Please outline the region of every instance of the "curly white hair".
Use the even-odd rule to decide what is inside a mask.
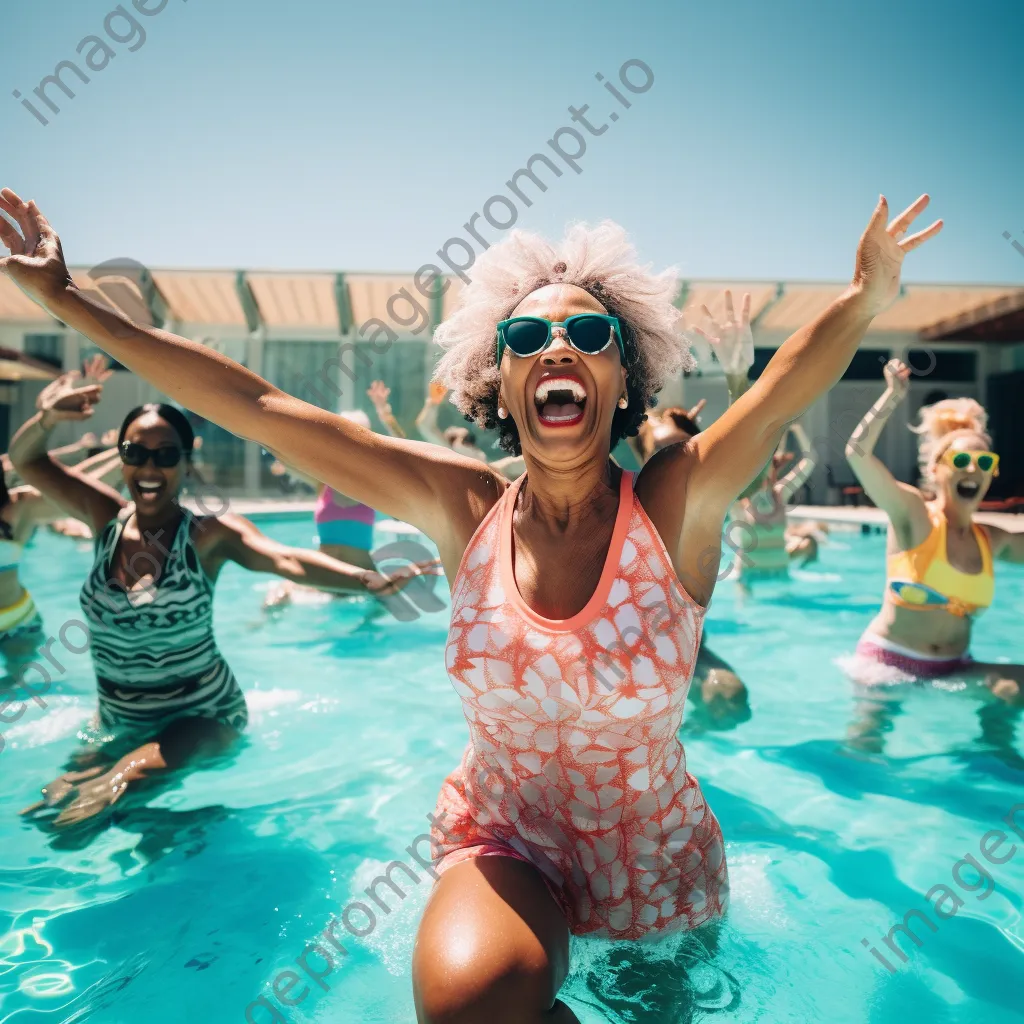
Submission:
[[[619,434],[634,435],[644,413],[670,376],[695,366],[682,330],[681,313],[674,303],[679,291],[679,278],[674,268],[658,273],[641,264],[622,226],[605,220],[594,227],[583,222],[571,226],[562,242],[556,245],[533,233],[515,230],[504,241],[488,249],[475,264],[472,282],[465,288],[454,313],[435,330],[434,339],[444,352],[433,377],[451,390],[451,401],[464,415],[484,427],[505,426],[495,419],[500,372],[496,362],[496,327],[529,293],[549,284],[575,285],[589,292],[622,323],[631,406],[636,405],[619,426]]]

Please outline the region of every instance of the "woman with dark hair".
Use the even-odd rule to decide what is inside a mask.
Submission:
[[[436,543],[454,592],[446,664],[465,711],[470,739],[460,764],[444,782],[433,821],[440,877],[423,914],[413,955],[413,984],[420,1023],[561,1024],[578,1020],[557,994],[568,972],[569,933],[634,941],[716,922],[726,907],[728,884],[721,830],[686,762],[678,730],[721,554],[725,513],[773,453],[785,429],[842,376],[873,318],[897,297],[903,255],[937,232],[942,222],[904,238],[929,197],[923,196],[889,224],[883,197],[859,243],[852,283],[817,319],[788,338],[744,397],[692,441],[663,449],[635,476],[609,461],[618,440],[634,435],[669,373],[692,365],[679,329],[678,279],[641,266],[621,227],[574,225],[561,245],[518,231],[480,256],[454,314],[437,329],[436,340],[446,351],[436,371],[458,409],[484,428],[498,428],[503,450],[524,456],[528,472],[512,484],[485,464],[441,447],[379,435],[284,393],[218,352],[172,333],[134,323],[75,288],[57,237],[35,205],[4,189],[0,206],[22,229],[0,222],[0,236],[12,252],[0,266],[33,300],[156,386],[227,429],[274,449],[281,459],[355,499],[417,526]]]
[[[383,593],[396,591],[418,571],[415,566],[393,578],[341,562],[317,552],[286,547],[263,535],[252,523],[235,514],[195,517],[178,502],[181,489],[191,472],[192,430],[184,413],[170,405],[150,403],[130,410],[120,427],[118,447],[130,503],[108,486],[63,466],[46,453],[46,438],[57,421],[89,418],[102,390],[100,384],[76,388],[74,379],[65,376],[40,395],[39,412],[20,428],[11,445],[11,459],[24,479],[91,526],[96,538],[95,561],[80,594],[91,637],[91,654],[97,677],[99,704],[95,725],[101,737],[108,733],[131,742],[133,750],[106,766],[68,774],[43,790],[45,799],[30,810],[71,800],[55,820],[61,825],[82,821],[114,803],[131,784],[161,770],[179,767],[194,756],[224,750],[248,721],[245,698],[231,670],[218,649],[213,630],[214,584],[225,562],[333,591]]]

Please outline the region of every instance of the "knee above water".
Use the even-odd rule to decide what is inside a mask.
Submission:
[[[528,951],[502,950],[502,939],[495,937],[493,943],[472,952],[461,950],[457,956],[448,950],[437,949],[426,955],[418,953],[414,967],[414,978],[421,1024],[476,1024],[483,1020],[491,1024],[520,1023],[537,1017],[551,1007],[555,993],[551,967],[544,956],[534,957]]]

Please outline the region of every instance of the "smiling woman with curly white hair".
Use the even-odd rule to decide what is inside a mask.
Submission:
[[[703,433],[658,452],[635,478],[609,460],[612,444],[635,430],[667,374],[687,364],[674,307],[675,280],[642,269],[616,226],[575,227],[559,247],[519,233],[489,252],[438,339],[447,350],[438,372],[462,410],[482,423],[498,422],[507,448],[521,451],[528,471],[512,485],[486,465],[438,446],[381,436],[283,393],[223,355],[181,337],[132,323],[78,291],[66,270],[58,238],[35,206],[5,189],[0,206],[20,227],[0,223],[0,235],[12,252],[0,269],[55,317],[196,413],[273,450],[280,459],[354,499],[417,526],[437,544],[453,591],[446,665],[465,712],[471,738],[459,765],[445,780],[434,816],[439,878],[423,915],[412,961],[416,1007],[420,1022],[523,1024],[577,1020],[556,994],[567,974],[569,932],[627,941],[712,924],[725,910],[728,886],[721,830],[687,765],[677,732],[717,571],[725,512],[769,458],[786,427],[840,378],[873,318],[897,296],[903,255],[939,230],[942,222],[904,238],[928,197],[922,197],[886,227],[887,205],[881,198],[859,245],[852,284],[821,316],[786,341],[748,392]]]
[[[611,447],[623,437],[635,437],[648,407],[669,378],[695,365],[680,331],[681,313],[673,303],[679,291],[679,280],[672,270],[656,274],[638,263],[636,252],[621,226],[606,220],[594,228],[582,223],[571,227],[562,243],[556,247],[538,235],[514,230],[506,241],[489,249],[476,263],[472,284],[465,290],[453,315],[438,327],[433,340],[445,351],[434,377],[452,391],[451,400],[463,414],[482,427],[499,430],[499,446],[512,454],[521,454],[516,421],[498,416],[499,369],[495,361],[495,324],[506,318],[526,296],[544,286],[559,285],[581,289],[591,295],[608,314],[618,317],[626,360],[626,407],[613,415]]]

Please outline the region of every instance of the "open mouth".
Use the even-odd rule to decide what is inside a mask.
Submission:
[[[145,499],[151,499],[156,497],[164,490],[164,486],[163,482],[136,481],[136,487],[141,497]]]
[[[572,377],[558,377],[542,380],[537,387],[534,398],[540,420],[543,425],[561,427],[573,425],[582,420],[587,399],[585,388],[579,379]]]
[[[980,491],[980,487],[977,482],[965,479],[959,481],[956,485],[956,490],[959,496],[965,499],[970,500],[976,498]]]

